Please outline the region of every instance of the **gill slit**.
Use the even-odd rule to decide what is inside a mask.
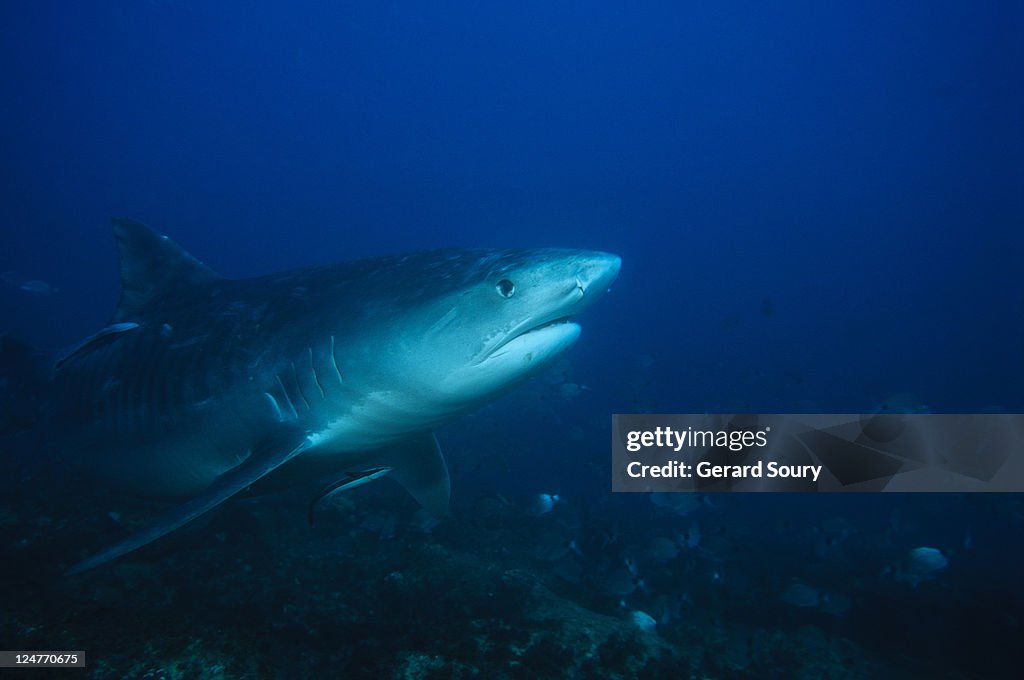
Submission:
[[[282,395],[286,401],[288,406],[292,413],[293,419],[298,420],[298,414],[289,394],[282,381],[280,375],[274,375],[281,390]]]
[[[297,392],[304,404],[307,411],[311,409],[309,401],[303,391],[302,386],[302,382],[300,379],[294,362],[290,361]]]
[[[335,335],[330,335],[330,350],[329,355],[331,364],[337,376],[339,383],[344,383],[336,360],[335,349]]]
[[[326,399],[326,396],[324,388],[317,373],[314,361],[312,347],[308,347],[308,351],[310,366],[314,381],[320,392],[321,398],[322,400]]]

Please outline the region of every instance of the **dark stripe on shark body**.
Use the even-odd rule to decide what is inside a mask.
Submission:
[[[163,392],[166,396],[165,404],[161,412],[161,417],[173,421],[175,415],[179,414],[186,398],[186,391],[187,373],[191,366],[189,352],[183,351],[166,351],[161,354],[160,380],[163,384]]]
[[[109,396],[109,407],[113,423],[112,428],[116,433],[128,433],[127,411],[129,403],[126,386],[124,380],[125,369],[124,362],[111,362],[113,365],[106,384]]]
[[[139,431],[151,435],[159,431],[162,425],[162,419],[167,412],[167,405],[160,402],[161,384],[167,374],[165,370],[165,342],[163,338],[151,334],[145,338],[140,338],[140,342],[143,346],[141,350],[141,365],[133,374],[139,376],[138,391],[140,398],[134,407],[139,415],[137,427]]]
[[[139,360],[129,365],[122,366],[119,375],[118,393],[119,425],[128,436],[134,438],[141,429],[140,415],[139,410],[143,408],[138,388],[142,383],[143,378],[146,343],[135,341],[134,344],[137,349]]]
[[[168,351],[166,339],[157,335],[140,333],[120,342],[96,347],[76,357],[73,372],[63,369],[57,373],[61,383],[59,395],[68,424],[95,422],[108,432],[120,433],[132,439],[150,437],[214,396],[214,375],[208,370],[211,357],[205,352],[196,350]]]
[[[129,343],[137,353],[135,361],[124,361],[115,350],[116,345],[109,345],[100,350],[97,363],[98,371],[96,375],[99,387],[105,398],[103,408],[109,430],[130,436],[134,435],[138,427],[137,418],[140,399],[136,387],[146,366],[141,362],[144,357],[144,344],[133,338]]]
[[[157,408],[162,417],[170,417],[176,403],[175,387],[174,380],[175,358],[181,358],[178,353],[170,352],[172,353],[165,354],[161,363],[161,379],[155,382],[154,389],[159,391],[160,397]]]

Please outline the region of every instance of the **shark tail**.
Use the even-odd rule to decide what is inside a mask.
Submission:
[[[45,382],[45,361],[41,353],[24,341],[10,334],[0,332],[0,440],[31,429],[35,425],[39,411],[39,404]]]

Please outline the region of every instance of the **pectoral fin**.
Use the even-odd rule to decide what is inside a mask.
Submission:
[[[386,449],[377,463],[393,468],[389,476],[399,482],[422,507],[436,517],[440,518],[447,513],[450,495],[450,483],[447,467],[435,435],[431,433]]]
[[[74,575],[107,563],[148,544],[177,529],[210,510],[299,454],[310,445],[305,433],[290,431],[279,436],[266,440],[253,450],[250,456],[237,466],[217,478],[209,488],[197,497],[179,506],[152,525],[138,532],[71,567],[64,575]]]

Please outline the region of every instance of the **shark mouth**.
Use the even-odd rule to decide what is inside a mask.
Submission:
[[[575,339],[581,330],[579,324],[573,322],[571,316],[561,316],[529,327],[524,330],[518,329],[509,334],[499,343],[484,354],[482,361],[488,361],[510,353],[515,352],[528,356],[537,351],[551,350],[560,344],[567,348]]]
[[[531,333],[535,333],[552,326],[572,323],[573,317],[566,315],[533,326],[523,331],[518,331],[499,346],[500,347],[515,339]]]

